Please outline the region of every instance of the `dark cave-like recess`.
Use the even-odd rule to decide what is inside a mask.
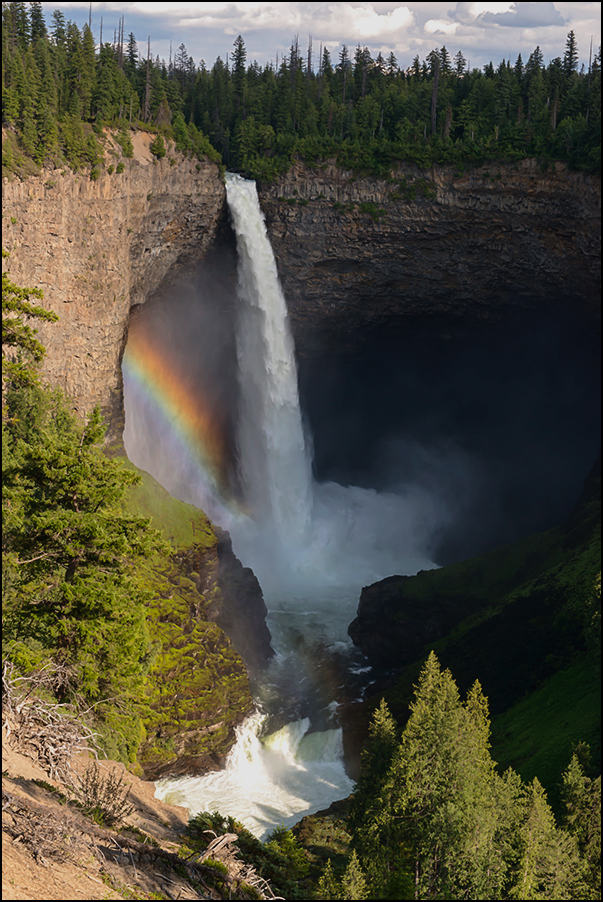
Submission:
[[[314,467],[316,478],[386,490],[416,483],[431,487],[452,514],[452,521],[435,537],[433,555],[442,566],[557,524],[571,511],[600,447],[600,341],[598,325],[580,311],[555,311],[545,317],[526,312],[488,323],[413,323],[404,337],[399,332],[393,348],[386,328],[381,342],[377,333],[362,341],[362,356],[299,357],[300,398],[314,440]]]
[[[311,342],[311,347],[297,347],[301,406],[313,440],[315,478],[392,491],[419,484],[429,489],[450,518],[435,537],[431,552],[438,564],[446,565],[559,523],[571,510],[600,448],[600,327],[586,306],[553,303],[545,315],[511,303],[494,319],[437,319],[384,322],[381,328],[357,332],[357,354],[350,352],[350,330],[346,329],[344,349],[320,353],[320,342]],[[235,331],[236,323],[236,244],[226,221],[212,252],[195,272],[180,273],[178,284],[166,281],[156,296],[135,314],[155,322],[158,332],[225,413],[234,450],[237,400]]]

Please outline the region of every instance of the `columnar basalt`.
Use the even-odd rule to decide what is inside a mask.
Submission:
[[[261,196],[271,239],[289,305],[298,352],[328,351],[358,353],[364,339],[376,334],[394,339],[410,324],[458,321],[495,321],[511,308],[547,309],[555,303],[581,306],[595,312],[600,306],[600,179],[568,170],[562,163],[543,173],[533,159],[514,164],[489,164],[457,171],[450,167],[436,167],[423,172],[408,166],[392,172],[390,179],[359,178],[330,164],[311,169],[299,163],[273,185],[262,187]]]

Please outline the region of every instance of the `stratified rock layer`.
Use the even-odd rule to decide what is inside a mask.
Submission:
[[[600,308],[600,180],[557,164],[552,171],[541,172],[533,159],[512,165],[491,163],[457,172],[451,167],[436,167],[423,173],[408,166],[395,172],[389,181],[356,177],[329,164],[312,171],[299,163],[274,185],[262,188],[260,196],[291,315],[298,353],[358,353],[373,335],[395,342],[409,324],[456,320],[497,320],[509,307],[547,310],[554,304],[578,304],[594,312]]]
[[[3,246],[11,253],[6,265],[15,284],[42,288],[45,306],[59,314],[59,323],[41,325],[38,334],[48,351],[43,367],[43,375],[73,398],[79,413],[86,414],[98,403],[108,418],[115,436],[123,422],[120,367],[131,306],[142,303],[174,269],[200,261],[212,244],[224,209],[225,191],[217,164],[184,158],[173,150],[159,162],[147,151],[151,136],[135,135],[135,158],[123,161],[123,173],[103,171],[97,180],[91,180],[88,171],[48,170],[26,180],[3,181]]]

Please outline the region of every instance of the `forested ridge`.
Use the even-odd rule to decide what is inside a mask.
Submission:
[[[601,48],[580,68],[576,38],[571,30],[559,56],[546,62],[538,45],[525,61],[522,56],[471,69],[461,49],[452,54],[445,46],[433,49],[425,59],[397,60],[394,54],[372,56],[367,47],[342,45],[336,60],[323,45],[302,47],[296,35],[287,54],[264,66],[248,59],[243,36],[238,36],[225,60],[218,57],[210,67],[202,60],[196,63],[182,42],[168,62],[153,55],[150,41],[139,44],[122,19],[111,41],[85,24],[81,30],[56,9],[48,28],[41,3],[3,2],[3,122],[9,133],[3,147],[3,172],[23,171],[25,157],[39,164],[90,166],[92,178],[98,177],[104,162],[99,137],[107,124],[119,130],[126,157],[130,153],[129,128],[145,127],[160,133],[154,149],[158,156],[166,154],[162,135],[174,139],[180,150],[209,155],[231,170],[268,181],[289,168],[296,156],[312,166],[329,157],[354,171],[387,176],[396,163],[404,162],[426,167],[438,162],[459,166],[491,159],[513,160],[536,156],[544,167],[556,159],[588,172],[600,172]]]

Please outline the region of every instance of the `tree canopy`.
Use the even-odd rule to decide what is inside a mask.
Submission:
[[[196,64],[183,42],[168,62],[152,54],[150,44],[140,49],[132,32],[124,43],[123,27],[112,42],[97,40],[86,23],[81,29],[55,10],[49,34],[38,4],[3,3],[3,123],[36,162],[64,158],[76,165],[98,165],[94,134],[105,124],[154,127],[177,139],[182,149],[213,155],[229,168],[254,177],[272,180],[298,157],[310,164],[335,156],[341,165],[384,176],[399,161],[426,167],[436,163],[462,164],[492,159],[515,160],[534,155],[543,161],[564,160],[573,168],[600,171],[600,49],[586,70],[578,68],[578,48],[574,31],[569,31],[563,55],[546,63],[538,45],[525,64],[521,56],[470,70],[462,48],[453,53],[445,46],[435,47],[422,62],[417,56],[404,67],[391,52],[386,60],[360,44],[354,51],[342,44],[335,66],[326,47],[316,54],[310,38],[305,52],[294,37],[288,54],[264,66],[249,60],[243,36],[237,35],[227,62],[218,57],[210,68],[203,60]],[[15,166],[15,148],[7,141],[4,165],[8,171]]]
[[[83,422],[78,421],[66,399],[41,385],[35,369],[46,351],[23,318],[58,319],[29,298],[44,299],[40,290],[15,286],[4,273],[3,282],[3,394],[3,653],[24,673],[54,660],[70,675],[64,694],[84,709],[93,704],[114,752],[127,760],[134,755],[141,737],[140,713],[145,693],[144,681],[151,651],[146,623],[147,592],[137,575],[136,564],[166,545],[146,518],[128,513],[121,504],[126,490],[140,478],[106,455],[103,446],[105,428],[98,408]],[[15,348],[23,355],[16,361],[5,357]]]
[[[376,711],[362,755],[360,776],[353,797],[348,823],[351,836],[350,874],[365,895],[346,896],[345,875],[338,881],[329,863],[319,884],[320,898],[441,899],[591,899],[600,898],[600,781],[587,776],[577,753],[563,776],[564,814],[558,825],[538,779],[526,785],[511,768],[500,776],[490,753],[488,704],[477,681],[462,700],[450,671],[442,669],[433,650],[420,673],[407,724],[400,734],[384,700]]]

